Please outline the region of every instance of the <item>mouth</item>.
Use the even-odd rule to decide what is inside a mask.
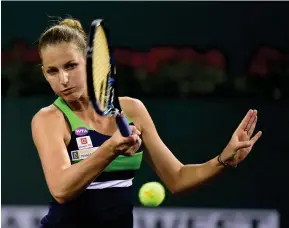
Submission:
[[[61,91],[61,93],[66,94],[70,94],[68,93],[74,92],[72,91],[76,88],[74,87],[70,88],[68,88]]]

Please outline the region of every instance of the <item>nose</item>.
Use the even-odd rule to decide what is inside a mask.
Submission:
[[[67,72],[63,70],[61,71],[60,72],[60,83],[65,86],[68,84],[69,80],[69,76],[68,72]]]

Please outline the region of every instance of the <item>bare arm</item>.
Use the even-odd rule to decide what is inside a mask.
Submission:
[[[66,126],[62,116],[55,113],[55,112],[48,109],[43,109],[35,115],[32,121],[32,136],[40,157],[46,180],[50,191],[53,197],[60,203],[64,203],[72,199],[82,192],[105,168],[117,155],[115,148],[116,148],[115,144],[112,138],[108,140],[102,145],[90,156],[86,159],[73,165],[71,165],[64,139]]]
[[[145,107],[142,102],[136,99],[128,98],[122,98],[121,103],[122,107],[125,112],[133,121],[141,132],[143,141],[147,150],[144,155],[146,160],[152,167],[164,183],[169,190],[173,193],[175,193],[177,188],[177,184],[179,181],[181,170],[184,165],[174,156],[162,141],[159,136],[151,118]],[[195,179],[192,175],[191,178]]]
[[[213,178],[222,171],[224,167],[218,162],[217,157],[212,159],[209,161],[202,164],[189,165],[185,165],[180,162],[166,146],[162,141],[158,134],[154,124],[147,110],[141,101],[135,99],[127,98],[127,102],[123,102],[125,109],[129,110],[132,119],[138,123],[141,131],[144,143],[147,149],[147,153],[145,155],[146,160],[153,168],[169,190],[174,194],[181,193],[194,189]],[[248,149],[250,146],[247,141],[235,143],[234,145],[228,144],[224,153],[226,160],[230,157],[227,155],[242,148]],[[253,139],[251,147],[261,135],[259,132]],[[256,122],[251,122],[254,126],[255,127]]]

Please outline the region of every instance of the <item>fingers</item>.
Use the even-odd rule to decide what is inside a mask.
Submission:
[[[139,148],[141,144],[142,141],[139,137],[137,141],[137,142],[126,150],[123,154],[123,155],[127,156],[131,156],[135,154]]]
[[[241,122],[237,129],[237,130],[241,130],[239,129],[245,130],[247,126],[249,126],[250,121],[253,117],[253,121],[254,121],[257,111],[255,110],[250,109],[247,113],[246,115]],[[247,131],[249,129],[248,127]]]
[[[242,149],[248,148],[252,145],[251,141],[241,141],[243,142],[239,142],[236,148],[236,151]]]
[[[135,144],[137,141],[139,137],[137,134],[133,134],[127,137],[123,138],[123,142],[121,143],[125,144],[128,144],[129,146]]]
[[[253,146],[261,136],[262,134],[262,133],[260,130],[249,142],[248,140],[239,142],[236,147],[236,150],[244,149],[246,148],[253,147]]]
[[[133,134],[141,135],[141,132],[134,126],[130,126],[132,133]]]
[[[109,139],[114,150],[117,155],[127,153],[128,155],[129,156],[135,153],[138,149],[140,145],[141,141],[140,137],[141,133],[135,126],[130,126],[132,134],[131,135],[127,137],[123,137],[120,133],[119,129],[115,132],[113,136]]]
[[[131,135],[131,136],[124,138],[124,139],[120,145],[116,147],[117,151],[118,151],[122,154],[127,152],[128,150],[129,152],[133,150],[135,146],[139,144],[140,146],[139,142],[141,142],[141,138],[140,140],[139,136],[135,135]]]
[[[140,137],[141,133],[138,129],[137,131],[137,128],[134,126],[130,126],[132,134],[130,136],[126,137],[124,137],[123,141],[124,139],[123,143],[130,143],[132,144],[136,142],[139,135]]]
[[[134,126],[130,126],[132,133],[131,135],[127,137],[123,137],[123,140],[121,144],[121,147],[118,147],[119,149],[121,148],[121,154],[125,155],[126,156],[132,156],[138,149],[142,141],[140,138],[141,132],[137,130],[138,129]]]
[[[244,130],[248,132],[252,126],[257,116],[257,110],[253,110],[253,112],[251,116],[247,125]]]
[[[252,136],[256,126],[258,117],[256,116],[249,128],[248,132],[248,136],[251,137]]]
[[[262,135],[262,131],[260,131],[255,134],[255,135],[250,141],[252,145],[253,146],[258,140]]]
[[[127,156],[131,156],[135,154],[137,151],[139,147],[139,146],[134,145],[134,146],[131,147],[124,152],[123,155]]]

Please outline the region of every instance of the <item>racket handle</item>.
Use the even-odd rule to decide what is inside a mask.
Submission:
[[[127,137],[131,135],[131,130],[129,125],[126,119],[123,114],[120,114],[116,115],[116,122],[118,126],[120,132],[123,137]]]

